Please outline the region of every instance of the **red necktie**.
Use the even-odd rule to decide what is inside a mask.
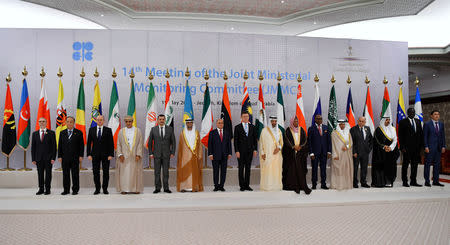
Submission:
[[[44,132],[42,129],[41,133],[42,131],[41,136],[41,142],[43,142],[44,138]]]
[[[222,130],[219,130],[219,133],[221,141],[223,141],[223,137]]]
[[[322,136],[322,130],[320,125],[319,124],[318,128],[320,136]]]
[[[436,134],[439,134],[439,131],[438,122],[435,122],[435,130]]]

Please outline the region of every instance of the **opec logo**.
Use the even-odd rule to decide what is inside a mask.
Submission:
[[[78,61],[82,60],[80,61],[84,62],[85,60],[90,61],[93,59],[93,53],[92,51],[94,46],[92,42],[74,42],[73,45],[73,49],[74,51],[72,56],[73,60]]]

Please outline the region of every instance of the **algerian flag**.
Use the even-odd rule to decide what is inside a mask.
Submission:
[[[257,129],[257,136],[259,140],[259,138],[264,127],[266,127],[267,123],[265,108],[264,99],[263,97],[262,86],[260,82],[259,87],[259,93],[257,105],[258,110],[255,125]]]
[[[213,116],[211,107],[210,94],[207,82],[204,96],[204,100],[202,116],[201,128],[200,135],[201,141],[206,148],[208,147],[209,133],[211,132],[213,125]]]
[[[337,106],[335,90],[335,86],[333,85],[330,92],[329,105],[328,113],[328,117],[327,122],[330,133],[337,128],[337,117],[338,113],[337,110]]]
[[[155,126],[157,121],[157,115],[156,110],[157,112],[156,103],[156,97],[153,84],[150,81],[150,85],[147,103],[146,123],[145,134],[145,145],[148,149],[148,139],[150,134],[151,128]]]
[[[277,88],[277,106],[276,104],[277,110],[277,123],[279,128],[282,132],[284,135],[285,131],[285,115],[283,98],[281,86],[279,82],[278,81]]]
[[[110,99],[109,116],[108,123],[108,127],[110,127],[112,131],[113,135],[114,143],[114,147],[116,150],[118,136],[121,126],[120,116],[119,105],[119,99],[116,82],[114,80],[113,82]]]
[[[385,86],[383,100],[382,104],[381,117],[389,117],[392,124],[392,115],[390,105],[390,100],[387,86]]]
[[[131,85],[129,101],[127,113],[128,116],[132,116],[133,118],[133,126],[136,127],[137,127],[136,114],[136,107],[135,98],[134,83],[132,78],[131,81]]]

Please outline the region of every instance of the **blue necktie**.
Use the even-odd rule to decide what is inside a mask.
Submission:
[[[69,130],[69,133],[68,136],[70,140],[72,134],[72,130]]]
[[[244,124],[245,126],[245,131],[247,137],[248,135],[248,124]]]
[[[98,136],[97,134],[99,140],[101,137],[101,129],[99,126],[98,131]]]

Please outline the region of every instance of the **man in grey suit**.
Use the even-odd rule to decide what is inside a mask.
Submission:
[[[159,193],[161,189],[161,166],[163,169],[163,182],[164,192],[171,193],[168,182],[169,176],[169,170],[170,158],[174,157],[176,145],[175,137],[173,128],[165,125],[165,115],[161,114],[158,117],[158,125],[152,128],[148,140],[150,160],[154,159],[155,186],[154,194]]]

